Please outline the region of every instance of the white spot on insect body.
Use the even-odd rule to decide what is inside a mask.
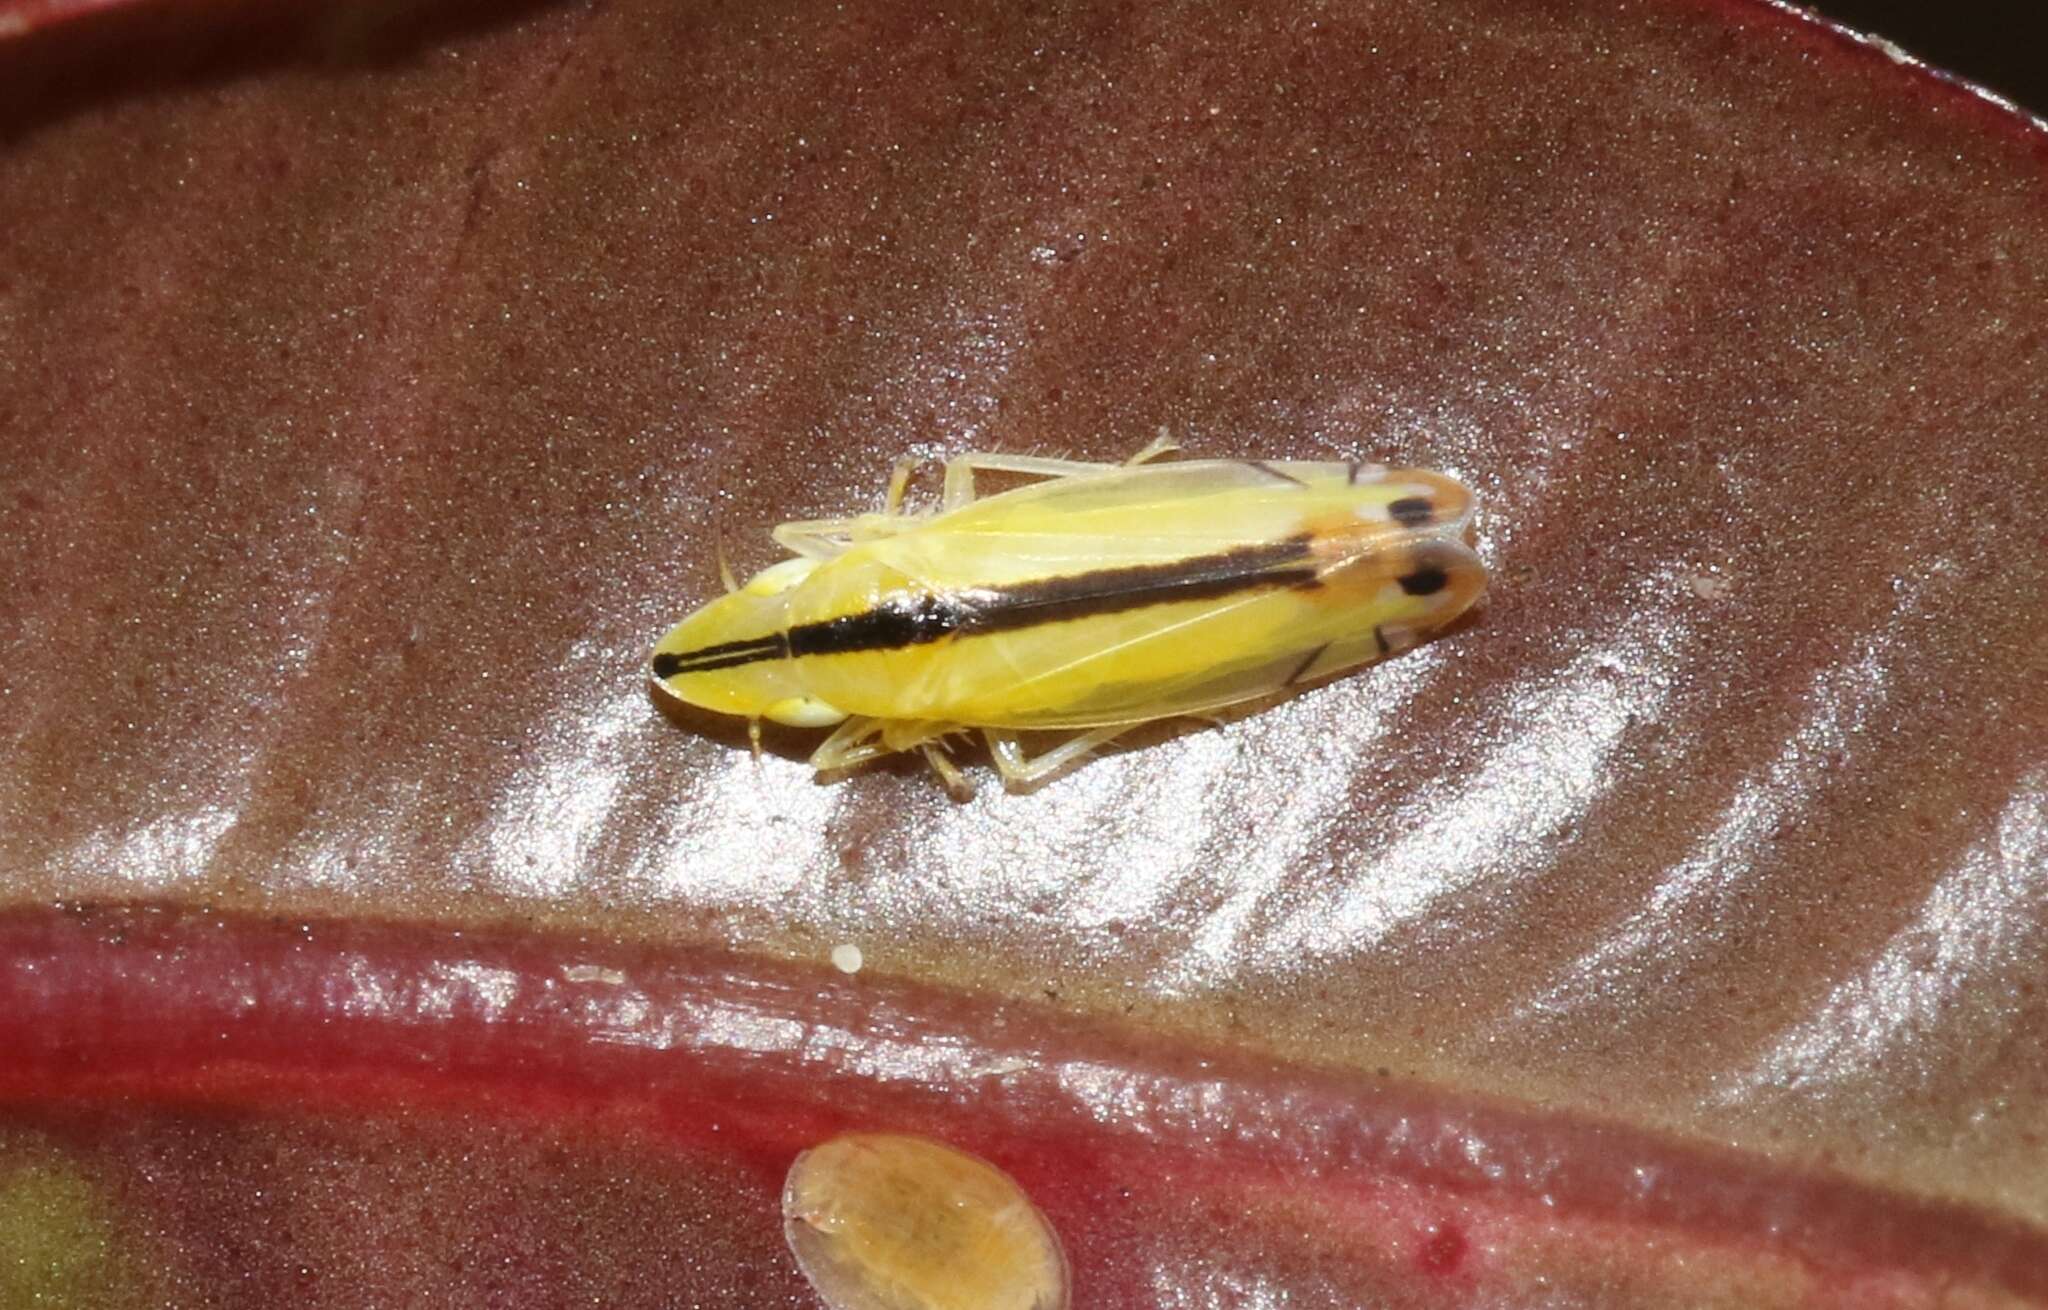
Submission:
[[[864,955],[859,946],[851,943],[842,943],[833,947],[830,953],[830,959],[833,966],[840,971],[849,975],[857,974],[864,965]]]

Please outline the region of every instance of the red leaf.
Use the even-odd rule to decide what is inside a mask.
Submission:
[[[952,1007],[1049,1006],[1053,1047],[1112,1019],[1146,1059],[1218,1060],[1222,1103],[1275,1116],[1274,1088],[1395,1079],[1425,1101],[1552,1116],[1562,1159],[1601,1133],[1734,1161],[1734,1174],[1925,1221],[1927,1257],[1754,1207],[1745,1227],[1626,1210],[1624,1179],[1594,1208],[1389,1172],[1358,1192],[1233,1175],[1207,1138],[1173,1134],[1190,1191],[1133,1181],[1170,1236],[1112,1220],[1117,1191],[1079,1151],[1039,1171],[1051,1212],[1093,1216],[1091,1305],[1525,1297],[1538,1277],[1593,1305],[1914,1301],[1950,1277],[2037,1301],[2048,1242],[2048,991],[2048,536],[2048,135],[1991,104],[1792,15],[1747,4],[1388,2],[1317,7],[709,6],[136,9],[29,32],[0,49],[0,861],[15,905],[143,899],[218,909],[252,943],[265,916],[511,925],[811,962],[855,941],[875,974],[919,979],[911,1033]],[[663,718],[642,690],[646,646],[716,583],[713,529],[758,567],[775,521],[866,509],[902,450],[1126,454],[1164,426],[1197,455],[1376,457],[1446,468],[1480,489],[1493,592],[1480,622],[1417,653],[1233,724],[1142,742],[1029,796],[954,803],[914,769],[813,784],[794,736],[758,766],[733,732]],[[736,1305],[801,1301],[772,1232],[731,1217],[692,1254],[641,1240],[669,1213],[772,1193],[768,1152],[714,1147],[657,1164],[584,1127],[596,1101],[552,1101],[544,1135],[566,1155],[521,1147],[496,1091],[450,1106],[403,1079],[374,1123],[337,1110],[314,1007],[274,1015],[313,1069],[237,1047],[107,1048],[93,1026],[54,1029],[63,1059],[126,1070],[136,1121],[51,1065],[11,1083],[19,1117],[0,1164],[59,1159],[179,1288],[227,1299],[238,1268],[317,1271],[307,1304],[387,1304],[415,1286],[532,1305],[652,1259]],[[1071,1126],[991,1107],[983,1145],[1019,1156]],[[12,959],[19,1034],[80,1015]],[[454,1207],[447,1231],[359,1225],[418,1190]],[[153,1177],[193,1188],[179,1233],[132,1218]],[[141,984],[106,994],[178,1030],[200,1010]],[[448,1264],[483,1248],[528,1272],[498,1287]],[[193,1097],[252,1122],[168,1113]]]

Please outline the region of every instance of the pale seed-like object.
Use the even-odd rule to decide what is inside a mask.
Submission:
[[[1068,1267],[1056,1233],[1014,1180],[984,1161],[933,1140],[906,1135],[850,1133],[800,1154],[789,1170],[782,1198],[786,1237],[801,1270],[831,1310],[1067,1310],[1070,1284]]]

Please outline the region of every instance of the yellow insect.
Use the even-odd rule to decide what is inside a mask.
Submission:
[[[913,459],[898,460],[880,514],[780,524],[773,539],[794,554],[685,618],[654,647],[650,675],[668,694],[712,711],[804,727],[837,726],[809,761],[822,774],[894,752],[919,750],[956,795],[970,789],[943,749],[946,737],[978,728],[1005,783],[1028,788],[1138,723],[1223,709],[1268,697],[1411,647],[1463,613],[1485,590],[1485,569],[1463,539],[1476,503],[1468,489],[1439,472],[1340,462],[1237,460],[1150,461],[1176,448],[1162,437],[1123,466],[1002,454],[964,454],[947,462],[940,508],[923,514],[903,509]],[[1022,474],[1042,480],[977,499],[976,473]],[[1058,746],[1026,759],[1018,732],[1073,732]]]

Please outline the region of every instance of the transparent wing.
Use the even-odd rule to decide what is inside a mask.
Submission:
[[[1454,617],[1484,589],[1483,569],[1458,537],[1471,510],[1471,494],[1443,474],[1326,463],[1205,461],[1056,479],[976,502],[898,535],[861,543],[818,567],[791,608],[792,633],[830,632],[832,649],[803,655],[803,676],[818,697],[854,713],[997,727],[1092,727],[1204,711],[1263,696],[1404,647]]]
[[[1082,728],[1201,713],[1275,694],[1411,647],[1458,616],[1484,591],[1484,568],[1462,543],[1431,541],[1370,552],[1329,571],[1318,586],[1251,589],[1210,602],[1172,603],[968,639],[934,673],[949,684],[934,691],[955,721],[1011,728]],[[1422,573],[1444,580],[1425,594],[1415,594],[1401,582]]]
[[[1417,531],[1388,507],[1424,501],[1432,506],[1431,534],[1455,537],[1472,511],[1472,495],[1459,483],[1435,472],[1306,461],[1191,461],[1131,468],[1036,483],[985,499],[929,520],[915,531],[864,545],[861,552],[921,588],[936,591],[973,586],[989,586],[1224,553],[1250,543],[1274,542],[1339,523],[1354,539],[1353,550],[1365,548],[1369,538],[1401,539]]]

